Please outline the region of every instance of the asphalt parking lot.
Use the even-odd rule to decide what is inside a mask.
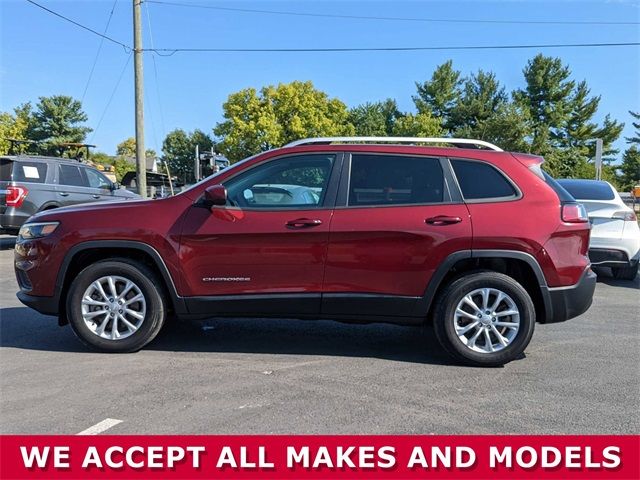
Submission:
[[[242,319],[170,324],[151,345],[136,354],[116,355],[92,353],[82,346],[68,327],[59,328],[54,317],[43,316],[21,305],[15,296],[17,286],[12,272],[13,244],[11,237],[0,236],[0,433],[78,433],[106,419],[121,420],[107,431],[114,434],[213,433],[419,433],[640,433],[640,276],[633,282],[616,281],[605,271],[599,279],[593,306],[585,315],[558,325],[538,325],[525,357],[497,370],[456,366],[443,354],[429,330],[387,325],[348,325],[327,321],[302,321]]]

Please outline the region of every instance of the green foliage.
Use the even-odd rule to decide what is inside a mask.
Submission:
[[[508,98],[504,88],[500,84],[493,73],[487,73],[481,70],[464,80],[464,86],[457,102],[452,106],[450,114],[450,122],[454,130],[464,129],[471,132],[482,132],[485,122],[494,117],[499,110],[507,104]]]
[[[117,145],[116,150],[116,154],[120,156],[131,157],[136,157],[136,141],[134,137],[129,137]],[[154,158],[157,156],[156,152],[152,149],[146,149],[145,154],[146,158]]]
[[[601,126],[592,120],[598,110],[600,96],[590,96],[590,91],[585,81],[576,82],[570,78],[571,74],[569,67],[563,64],[560,58],[547,57],[540,54],[528,62],[524,70],[526,88],[514,91],[514,99],[518,106],[528,112],[531,131],[531,149],[533,153],[549,156],[555,164],[554,168],[561,171],[572,172],[595,154],[595,138],[603,139],[605,159],[612,159],[611,155],[618,153],[610,146],[620,135],[624,125],[613,120],[607,114]],[[566,165],[559,164],[566,161]]]
[[[397,119],[393,127],[392,132],[393,136],[426,137],[439,137],[443,135],[443,131],[440,120],[432,116],[428,112],[414,114],[409,113]]]
[[[506,103],[499,106],[494,113],[478,122],[473,126],[469,125],[465,125],[457,128],[454,136],[461,138],[473,138],[487,141],[499,146],[505,150],[518,152],[529,153],[531,148],[528,140],[531,135],[531,128],[527,111],[520,108],[516,105],[511,103]]]
[[[192,133],[188,133],[181,129],[176,129],[169,133],[163,142],[162,151],[163,154],[162,159],[169,167],[172,176],[176,176],[181,179],[184,183],[191,183],[195,181],[194,170],[195,149],[197,144],[202,152],[209,150],[214,146],[212,139],[206,134],[200,130],[196,130]]]
[[[31,103],[26,103],[15,108],[13,113],[4,112],[0,112],[0,154],[6,154],[10,153],[10,142],[6,139],[24,140],[28,140],[29,125],[31,114]],[[29,145],[15,145],[15,153],[24,153],[28,151]]]
[[[125,174],[132,171],[136,171],[136,166],[122,157],[117,157],[113,163],[114,172],[116,177],[116,181],[121,182]]]
[[[65,150],[60,147],[60,143],[81,143],[85,141],[86,135],[93,130],[81,124],[89,119],[82,109],[81,102],[68,96],[59,95],[48,97],[40,97],[33,113],[29,115],[28,138],[40,142],[38,147],[39,153],[46,155],[62,155]]]
[[[354,126],[348,121],[349,113],[345,104],[337,99],[330,99],[327,94],[316,89],[310,81],[305,82],[295,81],[290,83],[264,87],[259,92],[250,88],[231,94],[223,106],[224,121],[216,125],[214,132],[221,140],[219,144],[220,149],[232,162],[269,149],[281,146],[291,141],[307,137],[342,135],[350,135],[354,133]]]
[[[398,108],[395,100],[391,99],[384,100],[386,101],[372,103],[368,102],[353,108],[349,112],[349,122],[354,125],[355,135],[362,136],[388,136],[392,135],[394,124],[402,115]]]
[[[129,137],[117,145],[116,150],[116,155],[131,157],[135,157],[136,153],[136,142],[134,137]]]
[[[461,92],[461,86],[463,82],[460,77],[460,72],[454,69],[452,59],[445,63],[437,67],[433,73],[431,79],[421,83],[416,81],[417,95],[413,96],[413,100],[419,113],[427,113],[432,115],[441,119],[442,125],[451,133],[455,128],[450,117],[452,111],[460,100]]]
[[[640,184],[640,151],[635,144],[625,151],[620,169],[621,173],[620,184],[623,191],[630,191],[635,186]]]
[[[111,156],[103,152],[92,152],[90,157],[90,161],[97,164],[108,165],[112,165],[114,162],[114,158]]]
[[[629,111],[629,114],[638,122],[631,122],[636,131],[632,137],[625,137],[627,143],[633,144],[640,145],[640,112]]]

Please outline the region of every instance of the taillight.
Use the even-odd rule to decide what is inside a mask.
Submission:
[[[637,219],[636,214],[632,211],[617,211],[612,215],[612,219],[618,219],[626,221],[637,221]]]
[[[571,223],[586,223],[589,221],[586,210],[582,204],[576,203],[566,203],[562,205],[561,217],[564,222]]]
[[[6,206],[9,207],[16,207],[16,208],[21,206],[29,191],[25,188],[20,186],[8,186],[6,190]]]

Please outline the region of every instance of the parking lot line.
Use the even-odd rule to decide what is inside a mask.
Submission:
[[[114,426],[123,422],[122,420],[108,418],[92,426],[87,429],[80,432],[76,435],[96,435],[101,433],[113,427]]]

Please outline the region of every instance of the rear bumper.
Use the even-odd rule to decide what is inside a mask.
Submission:
[[[591,248],[589,251],[589,257],[592,265],[602,267],[626,267],[636,265],[638,264],[638,259],[629,259],[629,256],[626,251],[612,248]]]
[[[20,290],[16,295],[23,304],[45,315],[58,315],[59,306],[58,297],[52,297],[34,296]]]
[[[11,233],[17,233],[20,228],[25,222],[29,217],[25,216],[9,214],[0,214],[0,231]]]
[[[551,309],[551,314],[547,316],[545,323],[552,323],[561,322],[578,316],[588,310],[591,305],[596,285],[596,274],[588,267],[583,273],[579,282],[574,285],[566,287],[547,288],[548,296]]]

